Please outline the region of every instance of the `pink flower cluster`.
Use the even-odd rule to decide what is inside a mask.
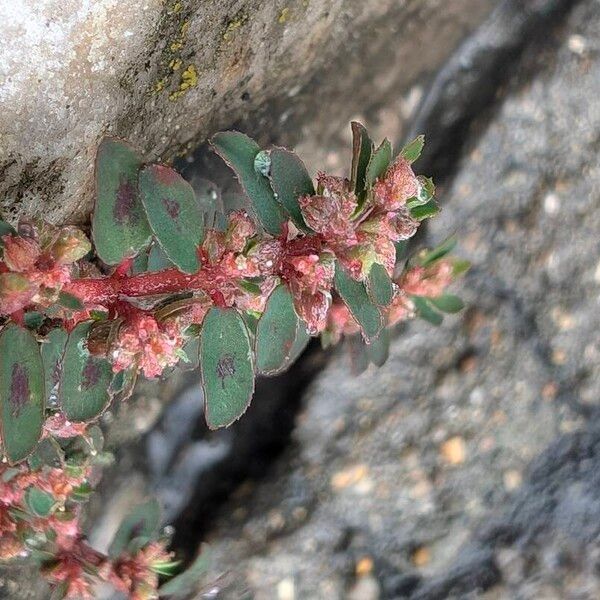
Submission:
[[[415,308],[410,296],[420,296],[430,298],[437,298],[441,296],[454,279],[454,267],[451,259],[442,259],[426,267],[416,266],[406,270],[393,280],[396,286],[394,298],[391,303],[386,309],[384,314],[386,326],[390,327],[415,315]],[[332,343],[336,343],[345,335],[352,335],[359,332],[359,327],[346,306],[340,301],[336,301],[328,314],[326,331]]]
[[[71,280],[71,265],[90,251],[91,245],[81,230],[75,227],[58,228],[45,223],[34,224],[22,221],[19,225],[19,235],[8,234],[3,236],[0,244],[3,248],[0,264],[0,315],[10,315],[30,304],[37,304],[41,306],[48,306],[56,302],[61,288]]]
[[[94,586],[99,582],[107,582],[133,600],[148,600],[158,598],[157,590],[158,582],[157,568],[172,563],[172,554],[166,551],[164,542],[151,542],[133,554],[125,553],[112,560],[88,545],[83,536],[80,523],[80,505],[72,502],[71,497],[76,489],[90,479],[90,467],[84,467],[75,469],[57,468],[46,466],[39,470],[32,470],[23,464],[14,467],[0,466],[0,560],[5,561],[27,556],[38,546],[47,557],[43,562],[42,573],[53,587],[61,586],[64,598],[75,600],[87,600],[95,597]],[[32,513],[25,496],[33,487],[53,497],[55,504],[47,516]]]
[[[125,322],[120,329],[118,337],[110,352],[113,369],[116,372],[133,368],[143,373],[146,377],[151,378],[160,376],[165,368],[175,365],[181,358],[180,350],[184,342],[180,327],[174,320],[160,323],[151,314],[137,313],[134,317]]]

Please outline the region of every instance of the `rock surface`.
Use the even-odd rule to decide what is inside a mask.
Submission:
[[[599,597],[600,516],[600,372],[599,361],[600,245],[600,107],[595,100],[600,95],[600,1],[587,0],[578,4],[562,28],[549,30],[513,71],[497,109],[472,126],[469,148],[442,199],[446,211],[430,226],[429,235],[435,241],[456,230],[462,242],[458,251],[475,265],[459,288],[470,308],[461,316],[447,319],[435,333],[428,324],[414,323],[394,342],[388,364],[355,378],[350,377],[346,358],[340,353],[317,378],[306,395],[306,406],[298,421],[293,444],[262,483],[244,485],[224,508],[211,537],[214,568],[206,579],[222,589],[222,598],[252,597],[258,600],[403,598],[429,600],[450,598],[591,600]]]
[[[213,131],[230,125],[277,98],[280,106],[268,115],[280,125],[307,102],[297,94],[311,78],[320,75],[320,102],[309,101],[313,111],[322,111],[312,131],[338,130],[348,114],[361,109],[374,94],[363,85],[365,75],[377,84],[377,96],[390,87],[400,91],[425,74],[433,72],[464,35],[488,13],[496,0],[403,0],[278,0],[270,3],[257,0],[147,0],[130,3],[108,0],[81,3],[75,0],[27,0],[0,3],[0,209],[6,218],[38,214],[54,221],[85,220],[93,203],[92,164],[99,138],[107,134],[124,137],[139,147],[146,157],[168,159],[188,152]],[[271,127],[252,132],[270,141],[278,137],[277,131]],[[340,56],[333,78],[324,73]]]

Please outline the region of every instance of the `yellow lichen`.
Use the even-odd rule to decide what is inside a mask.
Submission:
[[[190,89],[198,85],[198,75],[195,66],[191,63],[182,73],[180,82],[178,90],[172,92],[169,96],[169,100],[174,101],[178,99],[186,93]]]
[[[249,18],[243,14],[233,19],[228,22],[222,37],[224,41],[228,41],[232,39],[236,31],[242,27],[246,22]]]
[[[278,23],[281,24],[285,24],[287,21],[290,15],[291,10],[287,7],[286,6],[281,12],[278,19]]]

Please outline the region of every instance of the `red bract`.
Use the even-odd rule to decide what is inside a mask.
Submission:
[[[27,272],[33,268],[40,254],[40,246],[34,239],[9,235],[5,235],[2,240],[4,246],[3,255],[3,259],[6,265],[11,271],[23,273]]]
[[[418,195],[420,186],[419,182],[413,171],[410,163],[400,155],[386,172],[383,178],[376,182],[373,188],[375,204],[388,211],[395,211],[406,204],[407,200]]]
[[[118,337],[111,351],[113,370],[117,372],[134,367],[143,372],[145,376],[151,378],[160,376],[166,367],[175,365],[181,359],[178,351],[182,346],[184,341],[176,323],[170,322],[160,324],[151,316],[145,315],[135,317],[121,327]]]
[[[440,296],[453,279],[453,264],[448,260],[442,260],[428,267],[415,267],[407,271],[402,277],[399,284],[406,293],[412,295],[430,297],[434,298]]]

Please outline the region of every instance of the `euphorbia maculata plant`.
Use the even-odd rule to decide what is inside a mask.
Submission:
[[[145,163],[129,145],[112,137],[101,141],[96,160],[96,198],[90,241],[81,229],[72,226],[58,227],[41,221],[21,220],[15,227],[0,221],[0,416],[3,464],[0,470],[0,558],[32,557],[39,561],[58,597],[91,597],[95,580],[108,581],[131,598],[177,597],[190,583],[190,574],[180,575],[157,591],[158,576],[170,574],[176,564],[165,550],[168,540],[160,535],[158,506],[150,500],[124,521],[107,555],[88,546],[79,525],[80,502],[88,497],[106,455],[101,451],[101,430],[94,424],[115,398],[121,402],[131,395],[137,376],[161,377],[182,361],[198,364],[209,428],[228,427],[249,408],[256,374],[272,375],[283,371],[299,356],[312,336],[320,336],[325,347],[345,337],[353,339],[356,363],[381,365],[387,356],[389,327],[415,315],[439,325],[445,312],[459,312],[463,302],[444,290],[469,265],[448,255],[453,246],[453,238],[406,261],[404,248],[423,220],[438,213],[432,180],[414,174],[412,165],[422,152],[423,138],[418,136],[395,156],[388,140],[375,147],[363,125],[352,123],[353,147],[349,179],[319,172],[314,183],[300,159],[291,151],[276,147],[264,151],[244,133],[224,132],[212,137],[212,146],[234,171],[249,202],[247,210],[218,211],[211,197],[197,197],[191,185],[169,166]]]

